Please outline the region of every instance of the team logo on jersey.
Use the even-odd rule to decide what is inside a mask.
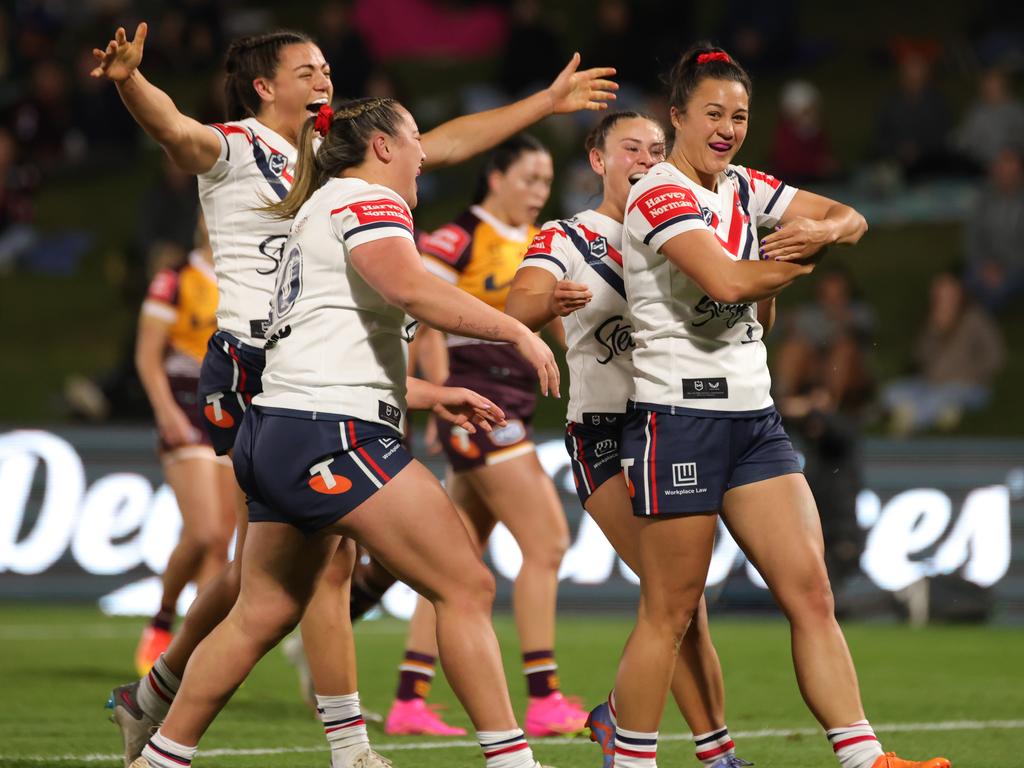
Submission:
[[[335,495],[344,493],[350,490],[353,486],[352,482],[345,476],[333,473],[329,468],[335,457],[331,457],[316,464],[309,468],[310,478],[308,482],[309,487],[315,492],[326,495]]]
[[[278,276],[274,300],[274,313],[276,318],[284,317],[291,310],[301,293],[302,289],[302,252],[300,246],[296,244],[289,251],[283,262],[282,267]]]
[[[704,221],[707,226],[713,226],[714,214],[708,207],[701,206],[700,211],[702,217]]]
[[[727,379],[723,377],[715,377],[713,378],[689,379],[682,379],[682,390],[684,399],[728,399],[728,386]]]
[[[378,401],[378,416],[384,422],[392,425],[397,429],[399,428],[401,419],[401,409],[394,405],[382,401]]]
[[[522,421],[518,419],[512,419],[503,427],[495,427],[492,432],[487,433],[489,438],[496,446],[503,447],[510,446],[520,442],[526,438],[526,430]]]
[[[726,328],[733,328],[748,312],[751,305],[747,303],[737,304],[722,304],[705,295],[694,307],[695,317],[691,324],[695,327],[700,327],[715,319],[725,317]]]
[[[594,449],[595,458],[600,458],[609,454],[616,452],[618,448],[617,441],[613,439],[607,439],[596,442]]]
[[[592,259],[600,260],[608,255],[608,244],[606,238],[599,236],[589,243],[589,257]]]
[[[280,177],[287,167],[287,159],[285,155],[275,152],[270,155],[268,166],[270,170],[275,176]]]
[[[231,413],[223,408],[221,401],[225,393],[221,392],[217,392],[206,396],[207,404],[204,408],[204,415],[209,422],[222,429],[229,429],[234,426],[235,421]]]
[[[626,321],[622,315],[615,315],[604,321],[595,331],[593,335],[605,352],[597,358],[597,362],[603,365],[607,364],[616,356],[627,353],[635,347],[632,335],[633,327]]]
[[[257,268],[257,274],[264,275],[274,274],[279,268],[283,253],[284,246],[287,239],[287,235],[271,235],[263,240],[258,247],[260,254],[269,259],[272,264],[267,268]]]

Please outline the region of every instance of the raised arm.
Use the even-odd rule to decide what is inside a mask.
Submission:
[[[551,350],[522,323],[480,301],[466,292],[427,272],[413,242],[402,238],[387,238],[358,245],[349,252],[351,263],[361,277],[389,303],[401,309],[426,324],[443,331],[484,340],[509,342],[515,345],[537,370],[542,393],[558,395],[559,372]]]
[[[220,141],[214,132],[199,122],[181,113],[167,94],[146,80],[138,68],[141,62],[148,26],[145,22],[138,24],[134,39],[129,42],[123,27],[119,27],[105,50],[92,49],[98,65],[90,72],[94,78],[106,78],[114,82],[123,102],[138,124],[162,147],[181,170],[191,174],[199,174],[210,170],[219,157],[221,149]]]
[[[724,304],[756,302],[773,297],[798,277],[813,272],[813,264],[784,261],[771,261],[733,260],[726,254],[710,232],[705,229],[694,229],[672,237],[662,247],[661,251],[674,266],[698,283],[711,299]]]
[[[599,110],[607,108],[607,102],[614,99],[618,85],[606,78],[616,73],[614,68],[594,68],[578,72],[580,54],[576,52],[571,60],[549,87],[510,105],[453,119],[424,134],[421,140],[426,159],[424,166],[428,168],[444,167],[459,163],[487,150],[549,115],[584,110]]]
[[[863,216],[851,207],[826,197],[803,190],[798,190],[780,220],[779,227],[761,241],[761,255],[763,259],[788,261],[804,259],[833,244],[855,244],[867,230],[867,223]]]

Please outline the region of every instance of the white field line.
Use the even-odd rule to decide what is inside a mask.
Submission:
[[[925,723],[900,723],[875,725],[874,730],[878,733],[889,733],[943,731],[969,731],[995,729],[1024,730],[1024,720],[993,720],[985,721],[963,720]],[[256,756],[328,752],[325,744],[307,747],[251,748],[228,748],[201,750],[199,756],[204,760],[215,757]],[[421,742],[374,743],[374,750],[381,752],[460,748],[480,748],[474,740],[432,740]],[[44,763],[53,762],[108,762],[119,761],[123,755],[117,754],[7,755],[0,753],[0,761],[15,760]],[[791,729],[769,729],[732,732],[733,739],[788,738],[799,736],[823,736],[821,728],[795,728]],[[585,736],[548,738],[538,741],[538,746],[585,746],[593,748]],[[688,733],[660,734],[658,742],[688,741],[693,737]]]

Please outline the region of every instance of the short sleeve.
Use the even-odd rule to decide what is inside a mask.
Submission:
[[[357,199],[331,211],[331,222],[333,231],[348,249],[377,240],[395,237],[404,238],[415,244],[413,222],[410,210],[404,201],[391,191],[377,187],[367,191]]]
[[[469,247],[472,240],[471,234],[464,228],[455,223],[449,223],[433,232],[423,234],[419,241],[419,246],[426,268],[432,273],[453,284],[458,281],[458,277],[464,270],[469,260],[470,251]]]
[[[220,142],[221,150],[218,158],[210,170],[206,171],[202,176],[211,180],[217,180],[227,175],[233,166],[251,156],[252,134],[247,128],[239,125],[227,123],[213,123],[204,126],[216,134]]]
[[[629,206],[625,221],[627,234],[641,241],[658,252],[664,244],[677,235],[693,230],[707,229],[699,203],[693,191],[677,183],[665,183],[641,192]]]
[[[176,322],[178,312],[177,308],[179,293],[179,275],[175,270],[163,269],[156,274],[150,284],[142,309],[143,314],[157,318],[169,323]]]
[[[741,169],[749,184],[750,190],[750,207],[749,211],[754,220],[757,227],[773,227],[779,222],[798,190],[786,184],[770,174],[747,168]]]
[[[558,280],[564,279],[567,275],[569,270],[565,249],[568,239],[559,222],[546,222],[530,243],[518,269],[522,269],[526,267],[539,267],[549,272]]]

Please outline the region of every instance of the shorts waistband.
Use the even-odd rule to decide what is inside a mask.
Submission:
[[[770,415],[777,411],[774,403],[764,408],[754,410],[730,411],[690,408],[686,407],[643,402],[628,400],[627,405],[627,410],[641,410],[674,415],[707,418],[747,419],[758,418]]]
[[[265,349],[262,347],[256,347],[245,343],[229,332],[223,330],[219,330],[213,335],[218,339],[228,342],[232,346],[242,351],[258,354],[265,354]]]
[[[268,415],[279,416],[306,420],[334,422],[353,421],[366,421],[353,416],[319,411],[309,411],[287,408],[268,406],[264,406],[253,404],[252,407],[259,412]]]

